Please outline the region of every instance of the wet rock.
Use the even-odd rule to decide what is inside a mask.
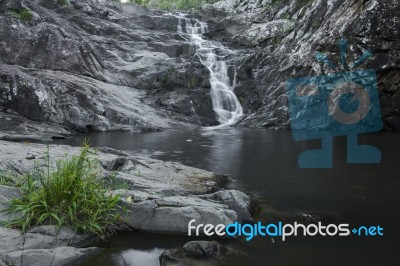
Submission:
[[[6,12],[12,10],[16,10],[20,9],[24,7],[24,1],[22,0],[10,0],[6,1],[2,0],[4,1],[0,1],[0,13]]]
[[[188,232],[188,223],[195,218],[196,224],[205,223],[209,223],[214,225],[221,224],[225,224],[226,225],[234,222],[240,220],[237,213],[229,208],[228,206],[199,199],[194,197],[175,196],[173,197],[168,197],[155,200],[150,200],[132,204],[124,204],[130,212],[125,216],[125,220],[128,225],[135,229],[147,231],[176,233],[183,234]]]
[[[32,136],[43,136],[47,134],[35,125],[45,122],[57,129],[56,134],[80,132],[125,130],[132,131],[153,131],[165,129],[193,128],[198,125],[215,125],[215,115],[212,110],[207,82],[206,69],[197,67],[193,62],[190,46],[176,31],[178,21],[176,17],[160,12],[152,11],[134,4],[119,4],[114,1],[85,0],[81,1],[70,1],[70,4],[61,8],[56,1],[1,1],[0,12],[24,6],[30,10],[34,17],[31,21],[21,21],[7,13],[0,16],[0,33],[4,47],[0,51],[0,125],[5,124],[1,131]],[[172,102],[166,99],[176,99],[167,94],[173,90],[178,101]],[[18,119],[6,120],[11,115]]]
[[[159,258],[160,264],[162,266],[198,266],[215,265],[219,265],[218,260],[224,257],[222,256],[228,252],[228,249],[219,243],[215,241],[190,241],[184,245],[182,249],[177,249],[167,250],[162,253]]]
[[[181,258],[178,250],[166,250],[159,256],[160,266],[164,266],[173,265],[180,266],[189,265],[184,263],[182,258]]]
[[[116,182],[115,184],[122,184],[129,189],[116,189],[108,193],[121,196],[120,204],[130,212],[122,213],[127,225],[134,229],[146,231],[171,233],[176,234],[186,234],[189,221],[195,219],[197,223],[225,224],[250,221],[251,200],[246,194],[235,190],[221,190],[219,176],[207,171],[187,166],[174,162],[169,162],[138,156],[124,156],[119,151],[104,149],[97,154],[100,163],[99,170],[104,181]],[[32,168],[35,162],[26,155],[35,156],[37,165],[45,166],[45,153],[47,149],[46,145],[38,144],[17,143],[0,141],[0,145],[3,151],[0,155],[0,169],[8,170],[22,174]],[[57,238],[54,229],[45,227],[39,227],[27,232],[25,236],[25,244],[34,242],[37,248],[49,248],[70,242],[68,245],[81,246],[83,242],[92,240],[86,236],[77,235],[69,231],[61,231]],[[68,155],[79,154],[80,148],[62,145],[49,145],[51,164]],[[14,189],[5,188],[3,193],[7,199],[17,193]],[[112,173],[107,170],[118,172],[111,178]]]
[[[226,205],[237,213],[240,220],[248,222],[253,221],[250,213],[251,205],[251,200],[249,196],[244,193],[240,191],[234,190],[222,190],[211,194],[205,195],[201,195],[198,197],[206,200],[215,201]]]
[[[223,42],[240,50],[242,56],[232,60],[238,66],[237,85],[235,92],[241,101],[246,115],[237,125],[245,127],[290,128],[286,93],[286,81],[293,78],[323,75],[343,71],[339,69],[333,69],[315,59],[315,51],[323,52],[335,63],[340,61],[337,39],[346,38],[349,42],[347,61],[350,63],[360,57],[365,50],[370,49],[375,55],[367,62],[356,69],[376,69],[378,76],[378,86],[382,110],[382,117],[386,130],[400,130],[399,126],[400,111],[395,105],[396,100],[393,96],[399,89],[399,62],[400,18],[398,14],[399,1],[387,2],[375,0],[367,1],[345,1],[341,0],[325,1],[305,1],[299,0],[291,1],[225,0],[204,7],[197,12],[197,16],[213,25],[211,32],[206,35],[214,40]]]
[[[183,250],[186,255],[193,257],[200,257],[204,258],[209,257],[218,256],[222,254],[226,251],[222,245],[215,241],[190,241],[183,246]]]
[[[90,255],[93,255],[99,249],[95,248],[84,248],[62,247],[51,249],[45,249],[27,250],[10,252],[5,256],[4,261],[10,265],[21,266],[44,266],[65,265],[78,262]]]

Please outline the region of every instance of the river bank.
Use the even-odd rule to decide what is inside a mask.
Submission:
[[[116,174],[113,180],[126,184],[128,188],[109,191],[110,194],[117,194],[121,196],[120,203],[129,211],[123,214],[123,230],[135,230],[173,234],[186,234],[188,221],[196,219],[197,223],[228,224],[237,221],[242,222],[251,221],[251,202],[250,197],[240,191],[232,190],[223,190],[223,183],[227,182],[225,177],[218,176],[210,172],[186,166],[173,162],[167,162],[139,156],[129,156],[120,151],[100,147],[98,154],[99,163],[103,167],[102,178],[108,178],[111,173]],[[96,248],[86,248],[99,240],[89,235],[80,235],[67,228],[63,228],[58,235],[56,228],[51,226],[41,226],[32,228],[25,234],[15,229],[0,228],[0,234],[3,240],[0,255],[2,260],[13,265],[29,265],[33,262],[39,262],[43,265],[61,265],[65,263],[95,252]],[[18,175],[25,173],[33,168],[34,164],[44,167],[46,155],[46,145],[29,143],[19,143],[0,141],[2,152],[0,159],[0,169],[10,171]],[[50,151],[51,165],[68,154],[70,156],[79,152],[79,148],[62,145],[50,145]],[[2,185],[0,190],[1,194],[1,207],[3,211],[11,199],[18,197],[20,193],[18,188]],[[12,217],[2,211],[1,220],[6,221]]]

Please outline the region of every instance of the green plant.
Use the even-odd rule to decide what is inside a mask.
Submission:
[[[292,16],[293,15],[288,12],[285,12],[283,16],[281,17],[284,19],[291,20]]]
[[[0,170],[0,185],[13,186],[15,181],[14,182],[13,175],[10,173],[12,172]]]
[[[281,36],[277,36],[272,39],[272,44],[276,47],[280,46],[280,45],[282,41],[282,37]]]
[[[272,7],[277,8],[281,6],[282,2],[281,0],[273,0],[271,4],[272,4]]]
[[[117,177],[117,173],[112,173],[105,181],[105,186],[109,188],[110,190],[114,190],[123,189],[127,190],[131,188],[130,184],[122,179],[118,178]]]
[[[26,8],[21,8],[23,9],[15,9],[10,11],[10,14],[15,17],[19,19],[24,21],[28,21],[32,19],[33,17],[33,16],[30,10]]]
[[[57,1],[60,6],[65,6],[69,4],[69,0],[59,0]]]
[[[107,188],[95,178],[99,175],[98,169],[98,161],[93,158],[93,152],[85,141],[79,155],[75,155],[69,158],[67,157],[57,162],[55,169],[50,169],[50,154],[48,149],[45,169],[40,168],[36,165],[33,170],[24,176],[21,189],[23,194],[21,198],[12,200],[8,212],[19,214],[19,218],[6,222],[5,225],[11,227],[20,227],[24,231],[30,227],[47,224],[61,226],[68,226],[78,231],[93,233],[103,236],[120,217],[116,214],[117,208],[118,196],[106,196]]]
[[[191,89],[195,88],[198,82],[195,76],[194,75],[189,78],[187,84],[188,82],[188,88]]]

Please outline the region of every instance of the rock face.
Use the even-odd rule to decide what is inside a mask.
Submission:
[[[94,0],[70,0],[69,4],[62,6],[56,1],[30,1],[14,0],[0,2],[0,36],[2,40],[0,52],[0,126],[2,131],[11,132],[27,135],[46,135],[61,137],[73,132],[124,130],[140,131],[187,128],[191,128],[197,125],[211,125],[216,124],[209,93],[208,71],[192,58],[189,46],[176,31],[177,18],[148,10],[134,4],[121,4],[114,1]],[[26,21],[17,18],[16,13],[24,8],[30,10],[32,18]]]
[[[15,138],[10,134],[19,134],[18,139],[37,139],[43,136],[62,137],[74,132],[124,130],[141,131],[190,128],[217,124],[210,96],[209,73],[192,53],[190,45],[177,32],[178,17],[159,11],[152,11],[134,4],[122,4],[109,0],[70,0],[69,4],[62,6],[56,1],[29,0],[0,1],[0,36],[2,40],[0,52],[0,128],[6,132],[0,138],[5,139]],[[338,39],[343,37],[349,40],[348,61],[354,61],[367,49],[371,49],[374,54],[373,58],[358,68],[373,69],[377,70],[379,92],[382,116],[387,130],[400,130],[399,58],[400,18],[398,14],[399,1],[359,0],[348,1],[340,0],[225,0],[204,7],[193,15],[209,23],[211,31],[206,35],[213,40],[221,41],[232,49],[237,49],[236,57],[228,58],[228,65],[237,67],[237,86],[235,91],[247,114],[238,125],[244,127],[270,127],[289,128],[288,107],[285,86],[289,78],[312,76],[338,72],[315,60],[315,51],[323,52],[335,62],[339,60]],[[24,8],[31,10],[32,18],[27,21],[20,20],[15,13]],[[231,66],[229,71],[232,78],[235,74]]]
[[[226,0],[202,7],[196,14],[199,18],[214,25],[208,35],[212,39],[224,42],[228,46],[238,48],[242,57],[237,59],[235,64],[239,66],[238,76],[238,85],[235,91],[243,105],[246,115],[239,125],[245,127],[270,127],[289,128],[288,106],[285,87],[287,79],[320,75],[341,71],[349,71],[348,66],[343,69],[333,69],[315,59],[315,51],[323,52],[335,63],[340,61],[338,39],[345,38],[349,41],[347,62],[353,62],[367,49],[371,49],[374,55],[368,62],[358,68],[361,69],[375,69],[377,73],[381,110],[382,116],[386,130],[400,130],[400,82],[400,17],[398,11],[400,7],[399,1],[357,0],[350,1],[340,0],[233,0]]]

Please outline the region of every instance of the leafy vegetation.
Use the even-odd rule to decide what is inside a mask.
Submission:
[[[219,0],[130,0],[130,2],[134,2],[141,5],[147,6],[153,8],[157,8],[167,10],[189,10],[193,8],[197,8],[205,4],[212,4],[218,1]]]
[[[0,185],[13,186],[15,186],[14,181],[14,179],[12,175],[9,171],[4,171],[0,170]]]
[[[59,0],[57,1],[60,6],[65,6],[69,4],[69,0]]]
[[[32,19],[33,17],[33,16],[30,10],[25,8],[21,8],[23,9],[17,9],[10,11],[10,14],[15,17],[19,19],[24,21],[28,21]]]
[[[127,190],[132,188],[132,185],[126,181],[122,179],[117,178],[117,174],[115,173],[114,173],[106,179],[104,181],[104,185],[111,190],[116,190],[123,189]]]
[[[117,213],[119,196],[106,196],[107,187],[96,179],[99,174],[99,163],[93,156],[94,152],[90,149],[88,144],[85,142],[81,150],[80,154],[65,158],[57,162],[55,169],[51,169],[48,149],[45,169],[35,166],[33,170],[24,176],[21,186],[23,194],[22,198],[12,200],[8,211],[19,215],[17,219],[6,222],[5,226],[22,228],[23,232],[30,227],[47,224],[62,226],[68,226],[80,232],[94,233],[103,236],[120,218]]]

